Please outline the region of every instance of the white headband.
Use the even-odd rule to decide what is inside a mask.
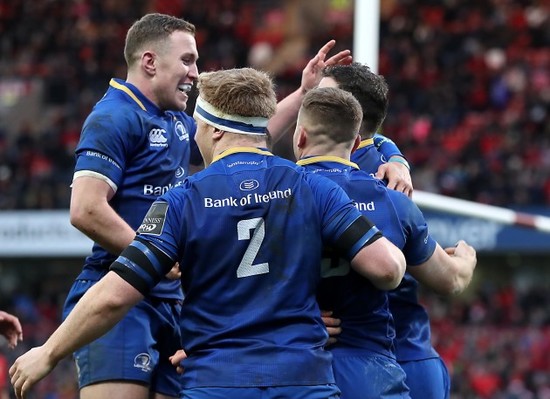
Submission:
[[[234,133],[257,135],[265,135],[267,132],[268,118],[260,117],[248,117],[224,113],[199,96],[196,101],[195,115],[207,123],[219,129]]]

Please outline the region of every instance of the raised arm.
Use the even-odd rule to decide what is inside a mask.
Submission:
[[[351,63],[352,59],[350,50],[342,50],[325,61],[328,54],[337,42],[334,40],[329,40],[307,64],[302,73],[302,78],[300,87],[277,104],[277,109],[276,113],[270,120],[268,126],[273,142],[277,142],[289,129],[296,120],[303,97],[309,90],[316,87],[321,79],[321,71],[326,65],[343,64],[347,64]]]
[[[420,265],[416,266],[410,266],[406,269],[410,274],[422,284],[428,287],[438,294],[446,296],[459,294],[468,286],[472,278],[477,261],[475,249],[462,240],[455,245],[457,246],[444,249],[438,244],[432,256],[427,261]]]

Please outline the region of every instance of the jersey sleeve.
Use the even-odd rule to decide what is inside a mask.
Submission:
[[[375,134],[373,138],[374,144],[377,151],[383,155],[386,160],[389,160],[393,156],[400,156],[404,158],[404,156],[401,152],[397,146],[394,141],[380,134]]]
[[[134,240],[121,254],[115,261],[110,268],[138,290],[145,295],[169,272],[179,258],[181,242],[184,242],[182,222],[183,216],[180,197],[171,194],[178,189],[173,189],[153,203],[150,208],[137,231],[138,234]]]
[[[317,175],[309,174],[320,211],[320,220],[322,220],[322,235],[324,244],[328,245],[337,250],[343,258],[350,260],[365,246],[370,244],[382,236],[381,232],[378,229],[371,221],[359,212],[352,201],[342,188],[332,181],[326,178]]]
[[[116,114],[103,111],[93,111],[86,120],[83,127],[80,140],[76,150],[75,178],[84,175],[91,175],[103,179],[108,182],[115,191],[121,183],[124,176],[124,172],[133,145],[139,138],[133,136],[136,129],[131,129],[131,121],[126,117],[127,113],[117,110]]]
[[[415,203],[403,193],[388,189],[388,193],[391,197],[406,236],[406,242],[403,251],[408,265],[413,266],[418,265],[428,260],[432,255],[436,247],[436,242],[430,234],[427,223],[421,211]]]

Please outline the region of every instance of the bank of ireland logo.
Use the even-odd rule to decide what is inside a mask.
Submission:
[[[145,372],[151,372],[152,368],[151,367],[151,358],[149,354],[147,353],[139,353],[134,359],[134,367],[140,369]]]
[[[175,125],[175,130],[178,137],[180,141],[189,140],[189,135],[184,125],[181,121],[177,121]]]
[[[166,130],[161,128],[152,128],[148,135],[149,141],[151,147],[166,147],[168,146],[167,142],[168,140],[166,136]]]
[[[257,180],[253,179],[246,179],[248,180],[244,180],[240,183],[239,187],[241,191],[251,191],[256,189],[259,187],[259,183]]]

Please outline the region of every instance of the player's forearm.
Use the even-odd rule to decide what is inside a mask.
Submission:
[[[459,294],[468,286],[472,278],[474,269],[476,264],[475,251],[472,249],[464,253],[454,254],[450,254],[438,245],[428,261],[421,265],[408,267],[407,271],[421,283],[440,295],[445,296],[450,296]]]
[[[135,236],[135,231],[107,204],[103,205],[97,205],[83,209],[78,212],[71,209],[71,223],[79,230],[95,242],[111,253],[117,255],[132,242]]]
[[[433,291],[442,296],[453,296],[463,292],[470,282],[472,277],[472,273],[468,272],[467,262],[463,259],[455,258],[450,258],[442,265],[443,273],[439,274],[440,278],[439,281],[435,281],[427,284]]]
[[[116,325],[133,305],[142,297],[137,295],[133,297],[126,295],[125,299],[118,289],[105,289],[109,284],[113,273],[109,273],[86,293],[75,306],[66,319],[50,337],[43,346],[51,363],[55,365],[62,359],[83,346],[95,340],[103,335]]]
[[[117,255],[121,253],[132,241],[136,235],[135,231],[121,219],[118,221],[97,221],[85,234],[112,254]]]
[[[268,129],[271,135],[273,143],[275,143],[280,139],[281,139],[291,126],[296,121],[298,113],[304,94],[303,90],[300,88],[278,102],[277,107],[276,114],[269,120]]]
[[[457,295],[464,291],[468,286],[472,280],[475,263],[475,259],[452,256],[451,258],[454,264],[454,278],[452,283],[448,290],[448,295]]]

